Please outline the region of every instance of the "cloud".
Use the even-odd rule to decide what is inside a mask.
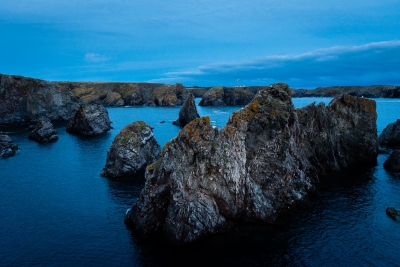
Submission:
[[[91,53],[86,53],[84,59],[85,61],[95,63],[104,62],[108,60],[109,59],[105,56],[99,54]]]
[[[379,84],[400,83],[400,41],[386,41],[384,42],[376,42],[358,46],[338,46],[316,50],[302,54],[272,55],[243,61],[229,62],[222,62],[204,65],[189,71],[165,72],[165,80],[172,81],[191,82],[201,84],[217,84],[235,85],[238,78],[249,85],[282,81],[288,82],[293,86],[308,87],[338,84]],[[162,82],[163,78],[156,80]]]

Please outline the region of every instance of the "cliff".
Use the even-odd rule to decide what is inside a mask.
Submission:
[[[39,117],[45,116],[52,120],[68,120],[75,112],[79,105],[78,99],[74,97],[71,91],[62,86],[41,80],[19,76],[6,75],[0,74],[0,124],[22,124],[37,121]]]
[[[338,96],[342,94],[348,94],[353,96],[371,98],[400,98],[400,86],[386,85],[374,85],[370,86],[342,86],[320,87],[313,90],[301,89],[293,89],[293,97],[334,97]]]
[[[106,82],[58,82],[58,84],[67,88],[73,92],[74,96],[81,98],[86,103],[95,100],[100,100],[104,106],[122,106],[126,105],[133,106],[149,105],[162,106],[179,106],[183,104],[188,95],[186,88],[182,84],[170,85],[151,83],[128,83]]]
[[[130,226],[142,237],[161,234],[169,240],[177,244],[192,242],[204,236],[222,231],[240,221],[251,221],[272,222],[281,211],[302,200],[313,187],[321,175],[332,170],[338,171],[354,164],[374,164],[378,153],[378,140],[376,126],[375,101],[345,95],[335,99],[327,106],[323,104],[311,105],[296,111],[291,100],[291,92],[286,84],[274,84],[258,92],[253,101],[244,108],[232,114],[226,126],[220,131],[210,125],[210,119],[206,117],[196,119],[184,127],[177,136],[165,145],[158,160],[146,168],[146,184],[138,200],[127,213],[125,223]]]

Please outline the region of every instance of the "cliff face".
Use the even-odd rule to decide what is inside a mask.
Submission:
[[[342,94],[348,94],[354,96],[360,97],[375,98],[400,98],[400,86],[384,85],[373,85],[371,86],[342,86],[320,87],[313,90],[299,89],[293,89],[293,97],[334,97],[338,96]]]
[[[36,121],[40,116],[45,116],[52,120],[68,120],[75,112],[79,105],[78,101],[69,90],[52,83],[41,80],[18,76],[4,75],[0,74],[0,124],[5,124],[26,123]]]
[[[370,163],[375,161],[378,153],[378,140],[376,132],[376,122],[375,101],[356,98],[346,95],[334,100],[327,107],[323,104],[311,105],[299,110],[295,109],[291,101],[291,92],[286,84],[275,84],[258,93],[252,102],[243,109],[233,113],[225,127],[220,131],[212,127],[208,117],[196,119],[184,127],[178,136],[165,145],[158,160],[146,168],[146,184],[138,200],[127,214],[125,222],[132,227],[140,235],[145,237],[154,234],[161,233],[174,243],[192,242],[203,236],[221,231],[237,221],[259,221],[272,222],[280,211],[301,200],[313,186],[319,175],[332,170],[338,170],[356,163]]]
[[[122,106],[126,105],[135,106],[148,105],[161,106],[179,106],[183,104],[189,94],[186,89],[182,84],[168,85],[148,83],[117,83],[107,82],[103,83],[83,82],[59,82],[58,84],[72,91],[75,96],[81,98],[86,103],[91,102],[94,100],[100,100],[104,106]]]
[[[246,88],[236,87],[232,88],[222,87],[213,87],[206,92],[203,96],[199,104],[201,106],[233,106],[246,105],[254,98],[255,94],[254,92],[247,91]]]

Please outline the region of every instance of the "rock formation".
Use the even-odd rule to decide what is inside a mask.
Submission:
[[[104,106],[122,106],[126,105],[133,106],[139,106],[143,105],[152,106],[179,106],[183,104],[187,97],[188,93],[186,88],[182,84],[178,83],[175,85],[167,85],[151,83],[119,83],[107,82],[103,83],[83,82],[60,82],[59,85],[73,92],[75,96],[81,98],[86,104],[97,100],[101,101]]]
[[[245,105],[249,103],[254,98],[255,94],[251,92],[247,91],[243,88],[239,87],[230,88],[222,87],[214,87],[208,90],[203,96],[199,104],[201,106],[236,106]]]
[[[42,80],[35,79],[18,76],[4,75],[0,74],[0,124],[23,124],[31,122],[36,122],[38,117],[45,116],[52,120],[67,120],[71,118],[79,105],[78,99],[74,97],[71,91],[54,83],[47,82]]]
[[[386,145],[393,146],[400,145],[400,119],[397,119],[396,122],[390,124],[386,126],[382,132],[379,136],[379,141],[382,145]]]
[[[57,140],[58,140],[57,131],[54,129],[52,124],[50,120],[46,117],[40,117],[38,121],[36,126],[33,130],[29,135],[28,138],[39,143],[44,143],[53,142]]]
[[[8,135],[0,135],[0,158],[5,158],[10,157],[15,155],[17,150],[18,150],[18,146],[13,143],[11,139]]]
[[[108,111],[104,107],[99,101],[98,101],[87,104],[82,104],[68,123],[66,130],[70,133],[87,136],[98,135],[105,133],[111,129],[111,122],[108,115]]]
[[[394,150],[390,155],[383,165],[386,170],[393,172],[400,172],[400,150]]]
[[[371,86],[339,86],[321,87],[314,89],[292,89],[293,93],[293,97],[336,97],[342,94],[348,94],[354,96],[360,97],[375,98],[400,98],[400,86],[386,85],[373,85]]]
[[[397,208],[392,207],[388,207],[386,210],[386,214],[393,219],[393,220],[398,221],[400,222],[400,214],[399,210],[395,209]]]
[[[136,121],[123,128],[115,138],[107,153],[107,159],[105,167],[103,170],[101,175],[107,177],[114,178],[135,173],[144,169],[148,165],[153,162],[158,158],[161,149],[155,138],[152,129],[154,128],[141,121]]]
[[[231,115],[227,124],[221,131],[211,126],[209,117],[196,119],[184,127],[175,138],[165,144],[159,159],[146,168],[146,184],[138,200],[127,213],[125,223],[133,228],[135,232],[144,237],[161,233],[172,242],[183,243],[192,242],[204,236],[222,231],[234,223],[240,221],[272,222],[280,212],[295,203],[302,200],[313,187],[319,175],[332,170],[340,170],[356,163],[375,164],[378,153],[375,101],[345,95],[335,99],[327,106],[323,104],[312,104],[302,109],[296,110],[291,101],[291,92],[286,84],[275,84],[259,92],[249,105]]]
[[[197,111],[194,95],[193,94],[189,94],[189,96],[185,102],[180,110],[179,114],[179,118],[175,121],[172,123],[175,125],[182,126],[182,127],[189,123],[193,120],[200,117]]]

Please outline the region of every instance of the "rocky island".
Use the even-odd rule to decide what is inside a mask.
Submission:
[[[146,237],[154,235],[162,235],[172,242],[179,244],[193,242],[204,236],[224,231],[239,221],[264,222],[273,222],[281,211],[302,200],[322,175],[330,171],[338,171],[355,164],[375,164],[379,146],[376,124],[377,115],[375,101],[346,95],[336,98],[327,106],[322,103],[317,105],[313,104],[300,109],[295,109],[291,100],[291,91],[286,84],[279,83],[270,86],[258,92],[255,98],[245,108],[233,113],[225,127],[220,130],[211,126],[209,117],[205,117],[196,119],[184,127],[177,136],[165,145],[158,159],[147,167],[145,186],[138,200],[127,213],[125,221],[139,236]]]

